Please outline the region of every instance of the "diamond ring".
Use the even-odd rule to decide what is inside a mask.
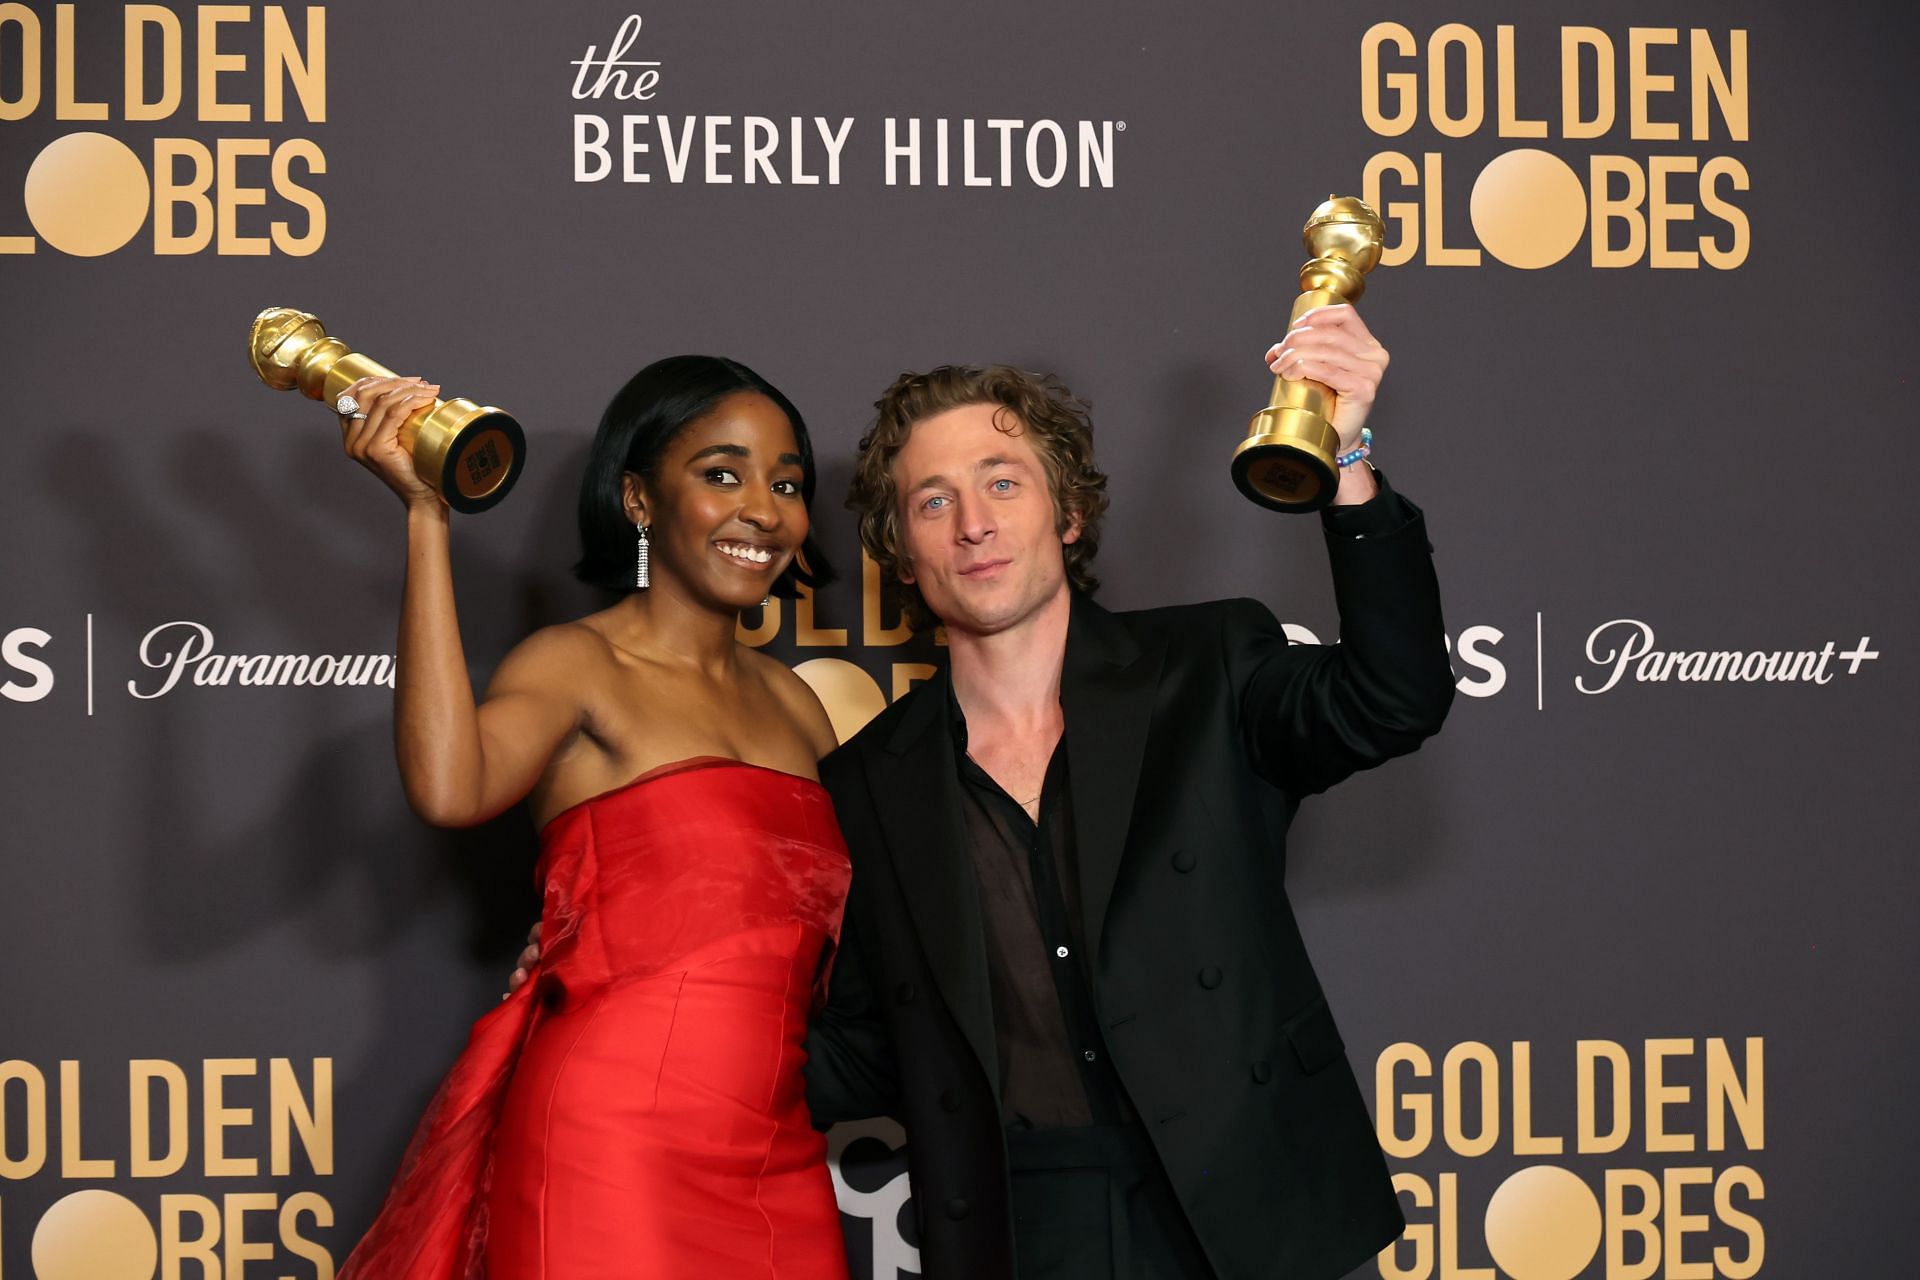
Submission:
[[[368,415],[363,411],[359,402],[352,395],[342,394],[336,401],[334,405],[337,414],[341,417],[360,420],[366,419]]]

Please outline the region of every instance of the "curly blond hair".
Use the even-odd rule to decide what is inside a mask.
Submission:
[[[882,571],[883,580],[901,591],[901,601],[908,623],[919,632],[938,624],[917,588],[900,582],[900,569],[910,566],[893,472],[894,461],[917,423],[949,410],[973,404],[996,404],[995,427],[1009,435],[1025,434],[1049,478],[1058,533],[1079,525],[1078,539],[1063,547],[1067,577],[1072,588],[1091,595],[1100,585],[1091,570],[1107,505],[1107,477],[1094,465],[1090,404],[1072,394],[1058,378],[1001,365],[967,366],[946,365],[921,373],[902,373],[875,403],[876,417],[862,439],[846,507],[856,513],[862,545]]]

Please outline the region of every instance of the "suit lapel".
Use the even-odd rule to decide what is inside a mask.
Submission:
[[[965,830],[953,743],[946,716],[951,679],[944,668],[922,686],[891,735],[866,757],[873,799],[902,890],[937,985],[998,1096],[999,1080],[986,949],[986,934],[975,875],[964,846]]]
[[[1098,964],[1105,916],[1120,869],[1154,705],[1164,650],[1159,646],[1141,647],[1113,615],[1076,593],[1062,674],[1062,700],[1084,920],[1091,961]]]

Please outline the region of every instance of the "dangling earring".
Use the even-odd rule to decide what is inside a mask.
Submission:
[[[635,526],[638,535],[637,550],[637,562],[635,584],[637,589],[646,589],[650,586],[649,565],[649,525],[636,522]]]

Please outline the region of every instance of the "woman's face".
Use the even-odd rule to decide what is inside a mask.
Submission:
[[[684,428],[659,461],[656,482],[643,490],[633,475],[628,476],[629,513],[649,525],[652,590],[672,590],[696,601],[734,611],[760,603],[808,536],[809,518],[802,494],[803,471],[793,427],[779,405],[756,391],[734,392]]]

